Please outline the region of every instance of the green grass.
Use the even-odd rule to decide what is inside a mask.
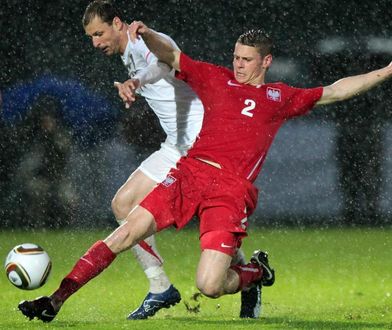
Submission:
[[[66,231],[26,232],[4,231],[0,233],[0,253],[3,259],[13,246],[25,242],[38,243],[46,249],[53,261],[53,269],[49,281],[43,288],[33,291],[18,290],[10,284],[4,275],[0,277],[0,329],[198,329],[385,329],[392,329],[392,229],[309,229],[303,230],[287,229],[259,230],[251,231],[243,246],[248,258],[254,249],[263,248],[269,251],[271,264],[276,268],[277,278],[275,286],[263,290],[264,308],[263,316],[257,320],[239,320],[239,294],[224,297],[214,300],[203,297],[200,301],[200,313],[189,313],[182,302],[170,309],[160,311],[154,318],[146,321],[125,321],[126,315],[140,303],[149,288],[143,273],[129,251],[120,255],[111,267],[69,299],[53,322],[46,324],[36,320],[29,322],[15,309],[19,301],[49,294],[56,289],[63,276],[68,273],[74,263],[91,244],[107,235],[109,231]],[[199,256],[198,233],[190,229],[180,232],[168,231],[158,234],[158,244],[166,262],[166,271],[181,293],[184,300],[194,306],[199,303],[190,299],[195,292],[195,272]]]

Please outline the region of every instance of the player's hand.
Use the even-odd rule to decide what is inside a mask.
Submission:
[[[131,105],[135,102],[136,98],[135,92],[138,87],[139,87],[140,83],[138,79],[130,79],[122,83],[118,82],[114,82],[114,88],[115,86],[118,90],[119,97],[122,99],[125,104],[125,108],[129,109]]]
[[[130,36],[130,38],[133,43],[138,39],[140,38],[140,35],[142,35],[148,31],[150,29],[141,21],[134,21],[129,25],[128,29]]]

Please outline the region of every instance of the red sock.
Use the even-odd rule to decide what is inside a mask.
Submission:
[[[237,290],[237,292],[241,290],[250,286],[250,284],[251,284],[260,280],[263,274],[263,271],[261,267],[257,265],[252,263],[249,263],[245,265],[234,265],[229,268],[233,269],[239,276],[239,286]]]
[[[59,288],[54,293],[52,297],[55,301],[63,303],[67,299],[74,293],[90,280],[99,274],[112,263],[116,256],[103,241],[97,241],[78,261],[75,265],[72,270],[62,281]]]

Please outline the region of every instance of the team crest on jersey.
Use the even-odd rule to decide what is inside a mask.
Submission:
[[[267,98],[273,101],[280,102],[281,100],[281,91],[280,89],[268,87],[266,92],[267,96]]]
[[[176,178],[170,175],[168,175],[162,183],[163,186],[168,187],[172,185],[176,180]]]

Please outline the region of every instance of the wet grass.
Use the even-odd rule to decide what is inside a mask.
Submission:
[[[51,293],[81,254],[95,241],[106,236],[110,231],[58,231],[36,232],[4,231],[0,233],[0,254],[4,259],[10,247],[23,242],[36,242],[48,251],[53,261],[53,270],[49,281],[43,288],[33,291],[24,291],[14,288],[3,274],[0,281],[1,296],[0,303],[0,329],[240,329],[392,329],[392,229],[365,229],[308,229],[303,231],[294,229],[252,230],[249,237],[244,241],[244,249],[248,257],[254,249],[261,248],[269,251],[271,264],[276,268],[277,280],[273,287],[263,289],[264,309],[263,316],[257,320],[243,320],[238,318],[239,308],[239,295],[226,296],[216,300],[203,297],[196,301],[192,297],[195,292],[194,276],[199,254],[198,233],[190,229],[179,233],[168,231],[158,235],[158,244],[166,262],[166,271],[181,292],[184,300],[173,308],[161,311],[153,318],[147,321],[125,321],[126,315],[138,305],[148,290],[148,284],[142,272],[129,252],[124,253],[98,278],[89,283],[65,304],[57,318],[50,325],[37,321],[28,321],[15,309],[19,301]],[[184,302],[193,308],[196,312],[187,311]]]

